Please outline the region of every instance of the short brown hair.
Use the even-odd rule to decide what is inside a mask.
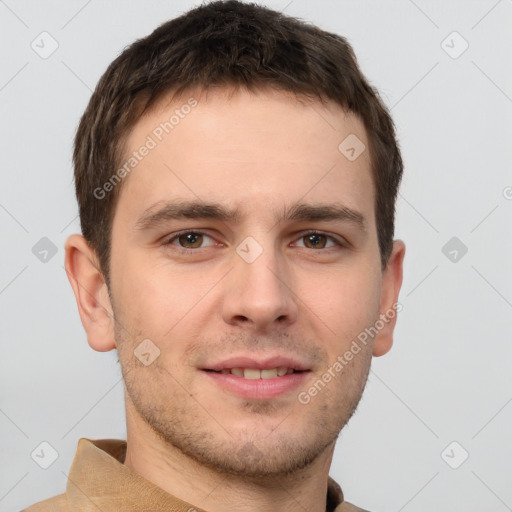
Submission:
[[[109,265],[112,222],[122,182],[99,200],[95,191],[109,180],[122,161],[124,146],[128,133],[143,113],[171,91],[178,94],[197,87],[205,90],[212,86],[236,86],[252,90],[268,86],[323,101],[330,100],[361,117],[368,136],[372,176],[375,189],[375,213],[382,270],[386,267],[392,248],[396,197],[402,174],[403,166],[392,120],[376,89],[369,85],[359,68],[352,48],[344,37],[324,31],[313,25],[253,3],[230,0],[212,2],[193,9],[181,16],[164,23],[148,36],[134,42],[113,61],[101,78],[80,121],[75,140],[74,153],[75,184],[83,235],[97,254],[102,272],[109,286]]]

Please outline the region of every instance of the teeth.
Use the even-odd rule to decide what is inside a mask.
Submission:
[[[277,374],[278,376],[282,376],[286,375],[288,369],[285,367],[281,367],[277,368]]]
[[[270,379],[294,373],[294,369],[283,367],[279,367],[277,368],[260,370],[251,368],[239,368],[225,369],[221,370],[222,374],[231,374],[248,379],[253,380],[260,379]]]
[[[261,376],[261,372],[257,369],[247,369],[247,368],[243,370],[243,374],[244,378],[249,379],[259,379]]]
[[[277,376],[277,368],[273,368],[275,369],[269,369],[261,370],[261,378],[264,379],[276,378]]]

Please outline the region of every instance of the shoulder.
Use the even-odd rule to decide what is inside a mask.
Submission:
[[[334,512],[370,512],[365,509],[362,509],[350,503],[344,501],[336,508]]]
[[[22,510],[21,512],[68,512],[69,510],[67,498],[65,493],[58,495],[39,502],[28,507]]]

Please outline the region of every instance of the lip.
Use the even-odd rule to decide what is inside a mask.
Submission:
[[[292,358],[278,355],[258,360],[245,356],[233,357],[204,367],[203,370],[211,370],[220,371],[224,369],[241,368],[250,368],[262,370],[265,369],[271,369],[281,367],[285,367],[293,369],[297,371],[303,371],[311,369],[304,364]]]
[[[311,371],[304,371],[297,373],[288,374],[283,376],[269,379],[247,379],[231,374],[227,374],[217,373],[213,371],[202,370],[203,374],[224,390],[245,399],[258,400],[266,400],[276,398],[288,394],[306,381]],[[255,366],[244,366],[246,368],[250,367],[255,368]]]

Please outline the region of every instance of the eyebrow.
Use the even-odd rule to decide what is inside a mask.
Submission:
[[[161,201],[146,210],[136,222],[135,230],[145,230],[154,228],[171,220],[190,219],[207,219],[228,222],[239,222],[242,217],[239,207],[229,209],[218,203],[195,201]],[[363,231],[367,231],[367,221],[361,213],[338,203],[313,205],[299,202],[287,208],[285,207],[282,214],[276,219],[276,223],[284,221],[340,221],[354,225]]]

